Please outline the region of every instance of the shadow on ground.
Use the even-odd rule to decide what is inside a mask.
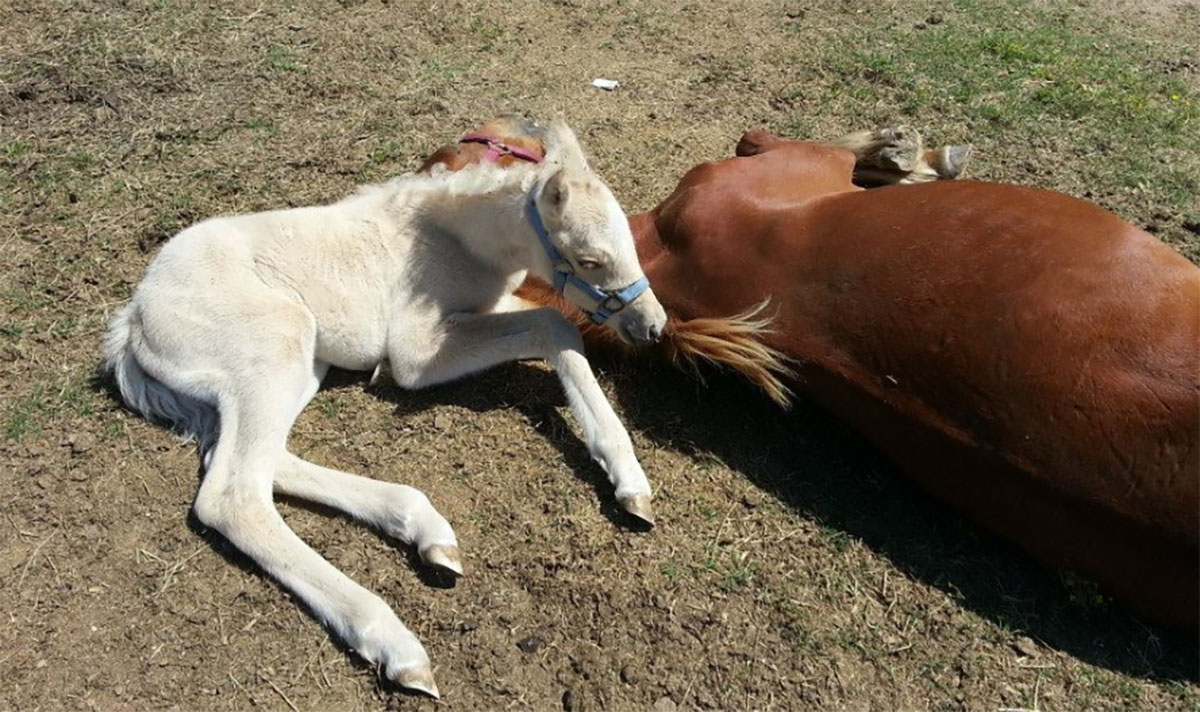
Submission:
[[[963,606],[1013,632],[1025,634],[1088,663],[1150,680],[1199,680],[1200,642],[1183,633],[1150,627],[1106,602],[1097,602],[1091,584],[1042,568],[1020,550],[960,519],[896,472],[867,442],[815,407],[801,402],[786,413],[735,379],[710,373],[703,388],[696,380],[665,368],[607,362],[628,425],[660,445],[692,454],[716,457],[807,519],[856,538],[910,576],[948,593]],[[611,484],[555,408],[565,403],[553,373],[516,363],[465,381],[414,393],[392,388],[374,388],[375,394],[394,404],[397,414],[415,413],[438,404],[452,404],[479,412],[506,407],[516,408],[561,452],[569,468],[593,487],[607,517],[625,527],[637,526],[613,503]],[[348,375],[336,374],[330,385],[359,382]]]
[[[1148,626],[1113,606],[1091,602],[1092,590],[1041,567],[1016,548],[968,524],[899,475],[861,438],[815,407],[800,401],[787,413],[739,381],[720,374],[708,374],[705,384],[666,368],[611,361],[606,363],[629,427],[663,446],[695,455],[714,456],[807,519],[856,538],[910,576],[948,593],[961,605],[1011,631],[1027,634],[1052,647],[1097,666],[1155,681],[1181,680],[1200,681],[1200,642],[1186,634]],[[562,454],[568,467],[593,489],[605,515],[615,524],[636,530],[641,525],[613,502],[611,484],[556,408],[565,404],[556,376],[550,371],[514,363],[464,381],[412,393],[392,387],[373,387],[370,392],[392,404],[399,417],[442,405],[455,405],[479,412],[513,407]],[[234,565],[261,575],[256,566],[227,542],[189,515],[188,525]],[[447,582],[423,567],[410,547],[396,546],[429,586],[447,586]],[[362,374],[333,371],[325,388],[363,387]],[[112,385],[99,377],[91,385],[112,395]],[[327,508],[288,499],[294,504],[332,514]]]

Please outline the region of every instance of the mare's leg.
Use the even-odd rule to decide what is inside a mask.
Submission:
[[[309,316],[290,302],[281,300],[270,309],[270,317],[254,320],[253,338],[231,345],[228,358],[220,365],[223,378],[216,394],[220,416],[220,433],[193,507],[199,520],[217,531],[303,601],[314,615],[368,662],[381,666],[389,678],[404,686],[437,695],[429,660],[422,645],[381,598],[359,585],[305,544],[285,523],[272,501],[272,482],[280,459],[284,456],[287,437],[301,404],[311,397],[323,368],[313,366],[314,327]]]
[[[935,149],[928,150],[923,154],[922,162],[937,175],[935,179],[953,179],[958,177],[963,171],[973,152],[973,147],[969,145],[948,145]]]
[[[945,146],[937,149],[925,150],[919,131],[904,126],[883,128],[873,131],[862,131],[849,134],[830,143],[852,150],[856,158],[854,174],[855,182],[869,187],[892,184],[908,184],[955,178],[960,174],[971,154],[971,146]]]
[[[550,308],[527,309],[519,299],[509,298],[497,312],[482,314],[454,314],[441,325],[442,332],[436,339],[414,339],[399,329],[393,330],[394,339],[388,346],[393,379],[404,388],[419,388],[453,380],[511,361],[534,358],[546,359],[558,374],[571,408],[583,431],[584,440],[591,454],[604,470],[615,487],[616,497],[627,511],[649,523],[654,523],[650,505],[651,492],[648,480],[634,453],[630,438],[597,382],[583,351],[583,344],[578,330],[562,313]]]

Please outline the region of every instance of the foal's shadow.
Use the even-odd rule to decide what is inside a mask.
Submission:
[[[510,408],[521,414],[537,432],[559,452],[568,468],[592,488],[603,515],[615,525],[634,531],[645,531],[650,528],[641,520],[628,514],[615,503],[612,486],[604,472],[592,458],[576,431],[561,415],[558,408],[566,404],[558,378],[552,372],[527,364],[513,363],[499,366],[466,379],[411,392],[388,384],[368,387],[370,393],[392,404],[397,418],[418,413],[440,405],[459,406],[478,413]],[[358,387],[364,382],[360,374],[332,370],[323,388]]]
[[[714,455],[807,518],[858,539],[912,577],[950,593],[962,605],[1013,632],[1020,631],[1088,663],[1147,679],[1200,681],[1200,642],[1189,634],[1149,627],[1101,599],[1089,583],[1050,572],[1012,545],[969,524],[898,473],[866,441],[822,411],[799,398],[790,412],[784,412],[742,381],[720,374],[706,374],[707,387],[665,366],[617,362],[610,370],[628,424],[653,440],[674,449]]]

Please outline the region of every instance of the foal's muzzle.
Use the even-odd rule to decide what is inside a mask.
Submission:
[[[527,218],[550,260],[554,273],[554,288],[559,294],[563,294],[568,284],[575,288],[590,304],[574,303],[588,313],[592,322],[599,325],[604,324],[609,318],[625,309],[649,289],[649,281],[643,276],[626,286],[615,289],[604,289],[578,276],[573,265],[562,255],[550,239],[536,205],[536,191],[530,193],[526,205]]]
[[[622,336],[630,343],[641,346],[656,343],[661,339],[663,332],[663,328],[657,324],[653,324],[638,326],[623,323],[619,330]]]
[[[647,290],[637,303],[615,315],[609,323],[622,339],[628,343],[638,346],[644,346],[657,342],[663,337],[667,322],[667,315],[652,290]]]

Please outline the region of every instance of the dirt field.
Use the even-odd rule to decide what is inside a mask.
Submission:
[[[563,109],[629,211],[651,207],[693,163],[728,156],[741,131],[761,126],[818,139],[877,124],[912,123],[937,141],[976,144],[972,177],[1025,182],[1090,198],[1154,232],[1194,260],[1200,253],[1200,9],[1195,2],[841,1],[779,2],[523,0],[507,3],[294,0],[285,3],[161,0],[6,0],[0,7],[0,630],[0,710],[120,709],[791,710],[1200,709],[1197,640],[1145,626],[1110,605],[1085,581],[1036,568],[1024,555],[964,524],[900,478],[851,433],[803,404],[785,416],[740,385],[713,376],[707,389],[674,373],[621,363],[597,364],[657,490],[658,529],[635,532],[616,512],[608,486],[575,435],[553,374],[537,364],[512,365],[452,386],[416,393],[370,388],[355,374],[335,374],[297,425],[292,444],[307,459],[424,489],[457,529],[469,574],[452,586],[423,572],[412,554],[343,517],[286,501],[280,506],[295,531],[348,574],[383,596],[429,648],[444,697],[440,703],[403,694],[379,679],[231,547],[188,517],[198,475],[194,449],[122,410],[93,378],[103,328],[163,239],[204,216],[334,200],[360,184],[396,174],[482,119],[513,110],[541,118]],[[621,80],[612,94],[588,86],[595,76]]]

